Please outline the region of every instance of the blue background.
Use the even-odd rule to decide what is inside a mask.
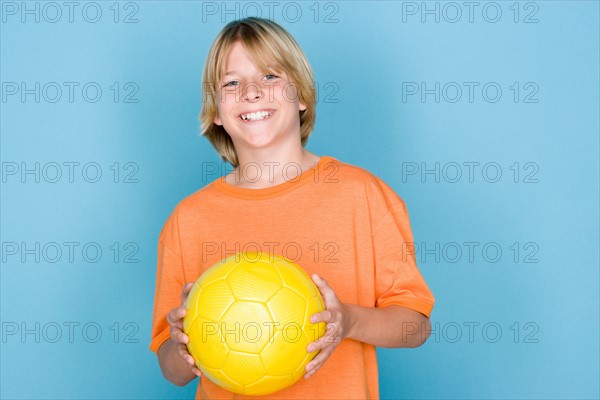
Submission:
[[[319,87],[317,124],[307,148],[365,168],[384,179],[408,203],[420,269],[436,297],[431,338],[420,349],[378,349],[382,398],[599,398],[598,122],[599,98],[599,7],[596,1],[478,2],[469,21],[469,9],[461,3],[368,1],[278,3],[272,16],[294,35],[311,61]],[[177,202],[214,179],[205,169],[221,163],[207,140],[197,135],[202,68],[209,46],[226,21],[258,13],[243,3],[228,3],[225,16],[222,2],[160,1],[78,3],[70,23],[68,8],[58,1],[62,16],[44,2],[3,2],[1,31],[2,135],[1,398],[128,399],[193,398],[195,383],[179,389],[162,378],[155,355],[148,349],[155,280],[157,236]],[[103,90],[95,103],[93,85],[84,99],[81,88],[92,81]],[[76,82],[72,103],[65,82]],[[21,82],[34,91],[21,99]],[[269,17],[267,4],[258,2],[263,17]],[[35,169],[39,162],[39,173],[22,174],[22,168]],[[95,5],[103,12],[97,22],[86,22],[95,18]],[[40,15],[22,13],[24,3]],[[424,7],[439,11],[439,15],[422,13]],[[56,86],[62,87],[62,95],[55,103]],[[70,183],[68,165],[75,171]]]

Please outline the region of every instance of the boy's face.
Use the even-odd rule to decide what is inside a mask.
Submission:
[[[299,111],[306,109],[306,105],[299,102],[296,86],[288,80],[288,76],[284,72],[262,71],[254,64],[240,42],[236,42],[231,48],[226,61],[224,78],[218,83],[216,99],[218,114],[214,120],[215,124],[223,126],[231,138],[238,153],[246,148],[264,148],[271,145],[276,145],[291,140],[300,140],[300,122]]]

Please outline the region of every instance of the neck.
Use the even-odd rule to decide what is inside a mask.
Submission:
[[[277,153],[269,149],[254,149],[250,152],[244,152],[238,155],[239,166],[228,176],[227,182],[236,186],[247,188],[259,189],[277,185],[286,181],[293,179],[313,166],[318,162],[319,157],[300,146],[290,149],[278,149]]]

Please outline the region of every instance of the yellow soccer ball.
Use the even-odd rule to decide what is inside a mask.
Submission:
[[[187,313],[183,322],[183,330],[189,337],[188,349],[202,373],[216,384],[234,393],[249,395],[266,395],[290,386],[304,375],[306,365],[318,352],[306,353],[307,345],[325,335],[326,323],[313,324],[309,320],[310,316],[325,309],[319,290],[302,268],[281,256],[253,252],[236,254],[216,264],[202,274],[195,283],[186,302]]]

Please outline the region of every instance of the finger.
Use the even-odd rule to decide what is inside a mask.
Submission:
[[[321,339],[320,340],[310,343],[307,347],[307,351],[308,353],[312,353],[321,350],[326,347],[329,343]]]
[[[183,320],[177,320],[179,321],[171,324],[170,325],[170,329],[173,329],[179,331],[183,331],[183,327],[181,321]]]
[[[184,344],[184,345],[188,344],[189,340],[189,338],[184,332],[177,328],[173,327],[172,326],[170,333],[171,333],[171,337],[175,342]]]
[[[193,366],[195,365],[195,362],[193,358],[189,353],[186,346],[183,344],[178,344],[177,347],[178,354],[189,364]]]
[[[173,326],[171,326],[170,331],[171,340],[172,338],[174,341],[179,343],[179,332],[181,332],[182,331],[178,328]]]
[[[181,321],[184,318],[187,313],[187,311],[185,307],[184,306],[180,306],[175,309],[175,317],[178,318],[174,321],[177,322]]]
[[[325,349],[328,346],[332,345],[337,346],[341,340],[339,336],[335,334],[337,330],[333,328],[327,330],[325,335],[316,341],[310,343],[307,347],[307,352],[311,353],[316,351]]]
[[[306,379],[307,379],[314,375],[322,366],[322,364],[318,364],[320,365],[314,365],[311,369],[307,371],[304,377]]]
[[[310,323],[327,322],[325,323],[333,322],[335,321],[333,312],[329,310],[325,310],[311,315],[310,318]]]
[[[170,325],[171,325],[175,324],[178,319],[176,315],[177,313],[177,308],[174,308],[167,314],[166,319],[169,324]]]
[[[339,325],[334,322],[328,322],[326,325],[326,330],[323,335],[318,339],[313,342],[318,344],[318,348],[322,348],[321,343],[325,342],[326,343],[339,343],[342,339],[339,333],[340,332]],[[315,346],[311,346],[312,349]],[[308,351],[312,352],[313,350]]]
[[[185,284],[182,289],[181,298],[182,304],[185,305],[188,296],[194,284],[194,282],[189,282]]]
[[[183,332],[179,332],[178,334],[178,338],[179,342],[187,345],[189,343],[189,339],[188,335],[187,335]]]
[[[317,286],[319,288],[328,286],[326,280],[318,275],[319,274],[314,273],[311,277],[313,281]]]
[[[333,351],[333,348],[326,348],[315,356],[315,358],[309,362],[306,366],[306,370],[309,371],[321,366],[329,358]]]
[[[196,376],[201,377],[201,372],[198,368],[194,367],[191,370]]]
[[[183,328],[183,319],[187,313],[185,308],[181,307],[177,307],[172,310],[167,314],[167,318],[166,318],[169,325],[177,327],[181,329]]]
[[[317,355],[311,362],[307,364],[306,369],[306,373],[304,377],[306,379],[307,379],[313,375],[322,367],[325,362],[329,357],[331,353],[331,351],[326,353],[322,352]]]
[[[324,340],[324,337],[321,337],[321,338],[317,340],[310,343],[309,344],[306,349],[307,352],[310,353],[317,351],[324,347],[325,340],[324,342],[323,338]]]

